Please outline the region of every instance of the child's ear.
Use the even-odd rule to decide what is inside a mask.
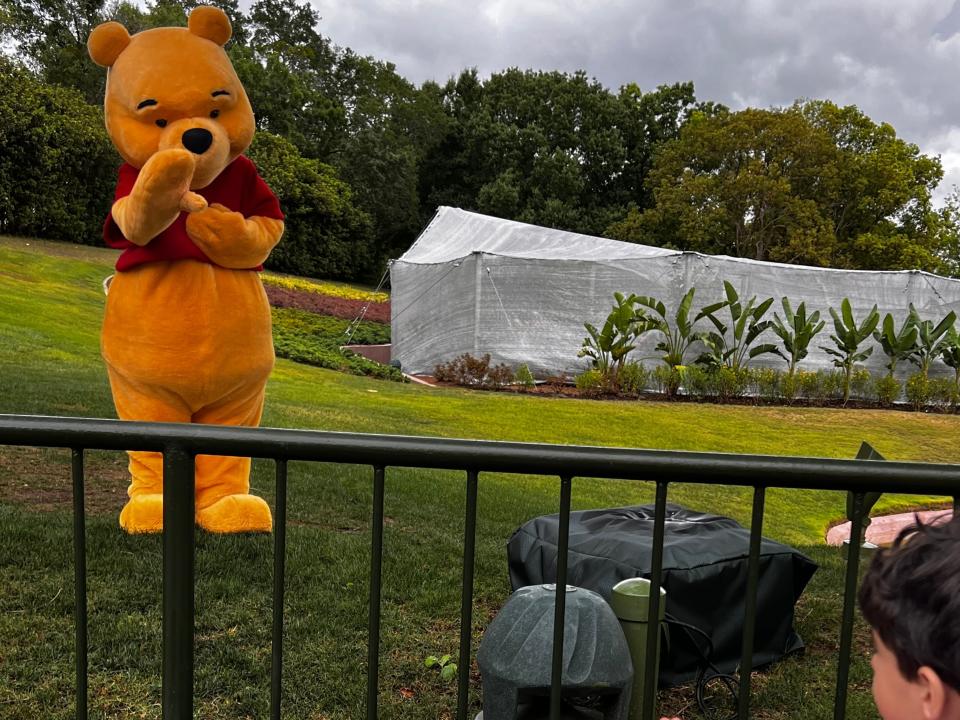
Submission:
[[[916,683],[920,686],[921,708],[921,716],[923,720],[948,720],[954,717],[958,717],[957,712],[960,708],[960,699],[957,692],[945,684],[936,672],[928,666],[922,666],[917,672]]]

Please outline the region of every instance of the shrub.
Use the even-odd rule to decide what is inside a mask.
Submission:
[[[817,399],[821,404],[833,400],[846,400],[849,396],[849,392],[852,385],[853,370],[848,373],[842,370],[838,371],[821,370],[817,372],[820,378],[819,392]]]
[[[722,401],[727,401],[731,399],[742,397],[746,391],[749,381],[749,374],[744,368],[736,369],[730,367],[722,366],[712,373],[715,390],[715,395]]]
[[[658,364],[654,369],[650,377],[653,385],[657,391],[670,397],[674,397],[677,393],[683,381],[687,368],[680,366],[671,366]]]
[[[547,386],[551,388],[554,392],[559,393],[570,383],[565,373],[561,373],[558,375],[553,375],[546,377],[544,381]]]
[[[785,376],[781,372],[773,368],[762,367],[753,369],[750,375],[750,380],[753,391],[757,398],[767,401],[775,401],[780,395],[782,382]]]
[[[815,402],[822,394],[822,376],[819,372],[812,371],[797,370],[794,376],[796,387],[795,397],[802,397]]]
[[[515,374],[515,380],[516,384],[525,389],[529,389],[535,387],[535,380],[527,364],[525,363],[520,365]]]
[[[398,369],[377,363],[340,348],[350,323],[345,320],[298,310],[273,308],[272,312],[274,345],[277,356],[298,362],[357,375],[365,375],[398,381],[406,381]],[[389,327],[378,323],[360,322],[353,333],[352,342],[359,344],[381,344],[389,341]]]
[[[851,375],[850,386],[851,396],[863,399],[867,399],[872,396],[874,382],[872,376],[869,371],[861,367],[854,369]]]
[[[782,377],[778,391],[778,395],[781,399],[789,404],[793,402],[802,391],[802,383],[799,377],[804,371],[797,371],[793,373],[787,373]]]
[[[921,371],[912,375],[907,379],[905,387],[905,393],[907,401],[913,406],[915,410],[919,410],[926,406],[930,399],[930,379]]]
[[[101,246],[103,221],[111,206],[118,168],[122,161],[112,146],[104,126],[102,108],[89,105],[77,90],[43,83],[27,71],[13,66],[0,57],[0,234],[15,234]]]
[[[514,378],[513,371],[503,363],[491,367],[491,356],[487,353],[478,359],[467,352],[449,362],[436,365],[434,371],[434,377],[438,380],[445,382],[452,382],[459,385],[484,389],[499,389],[513,382]]]
[[[946,378],[933,378],[929,380],[929,392],[930,402],[942,408],[946,408],[955,405],[957,401],[956,394],[956,390],[953,380]]]
[[[511,368],[505,364],[501,363],[487,370],[487,387],[491,387],[495,389],[500,389],[513,383],[515,377]]]
[[[628,362],[620,369],[617,379],[620,391],[627,395],[638,396],[646,388],[649,378],[649,371],[640,363]]]
[[[710,373],[705,369],[699,366],[694,365],[687,368],[684,374],[684,380],[683,384],[686,395],[699,400],[714,394],[714,386],[711,380]]]
[[[576,377],[575,382],[576,388],[583,394],[587,396],[599,396],[604,392],[605,386],[603,374],[599,370],[591,369]]]
[[[878,402],[883,407],[889,407],[899,398],[902,390],[902,385],[896,378],[891,375],[885,375],[875,381],[874,386],[874,392]]]

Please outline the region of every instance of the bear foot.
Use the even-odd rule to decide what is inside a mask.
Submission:
[[[120,513],[119,524],[127,533],[134,534],[160,533],[163,529],[163,495],[158,493],[133,496]]]
[[[260,497],[247,494],[236,494],[226,496],[196,513],[196,523],[205,530],[215,533],[270,532],[272,528],[272,516],[268,504]]]

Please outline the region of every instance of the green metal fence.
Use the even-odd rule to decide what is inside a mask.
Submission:
[[[848,491],[853,493],[852,539],[861,536],[865,493],[880,491],[960,497],[960,465],[739,455],[567,446],[255,428],[125,422],[95,419],[0,415],[0,444],[72,449],[76,602],[76,675],[78,720],[87,718],[87,636],[84,493],[84,450],[141,450],[161,452],[164,458],[163,621],[163,717],[167,720],[186,720],[193,717],[194,621],[194,461],[197,454],[267,458],[276,462],[276,487],[271,690],[271,719],[280,719],[281,698],[287,462],[291,460],[367,465],[372,468],[373,493],[366,718],[377,719],[385,473],[386,467],[412,467],[464,471],[466,493],[457,720],[468,720],[468,683],[470,664],[477,492],[481,472],[519,473],[558,477],[560,516],[550,718],[560,719],[560,681],[569,520],[572,485],[576,477],[605,478],[655,482],[656,490],[650,605],[651,622],[659,612],[665,513],[668,485],[676,482],[754,487],[740,679],[739,718],[748,718],[760,545],[767,487]],[[860,548],[856,541],[848,546],[834,719],[845,719],[847,688]],[[649,633],[646,687],[654,684],[656,633]],[[654,695],[644,698],[643,720],[654,718]]]

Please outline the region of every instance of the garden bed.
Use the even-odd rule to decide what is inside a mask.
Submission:
[[[390,303],[337,297],[306,290],[281,287],[266,283],[264,285],[270,304],[274,307],[295,309],[350,320],[362,316],[365,321],[390,324]]]

